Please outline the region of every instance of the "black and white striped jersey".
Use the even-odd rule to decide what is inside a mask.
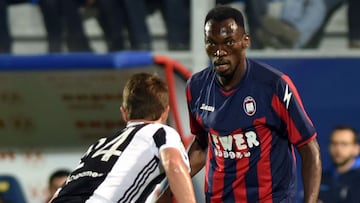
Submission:
[[[170,147],[177,148],[183,155],[183,160],[190,170],[189,163],[186,151],[176,130],[166,125],[158,123],[146,123],[134,122],[128,124],[123,130],[110,137],[100,139],[94,144],[90,146],[88,150],[81,159],[79,166],[70,174],[64,186],[58,192],[58,196],[51,202],[56,203],[112,203],[116,202],[123,203],[131,203],[144,202],[158,182],[165,178],[165,172],[162,167],[159,156],[159,152],[164,149]]]

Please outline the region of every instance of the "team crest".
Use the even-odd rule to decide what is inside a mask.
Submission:
[[[255,114],[256,110],[256,104],[255,100],[251,96],[247,96],[244,100],[243,105],[244,110],[247,115],[249,116],[253,116]]]

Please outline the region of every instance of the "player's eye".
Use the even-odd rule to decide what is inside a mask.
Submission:
[[[206,43],[207,46],[213,46],[211,47],[215,46],[215,43],[213,41],[209,40],[207,40]]]
[[[229,46],[235,45],[233,44],[235,43],[234,40],[228,40],[227,42],[226,40],[226,45]]]

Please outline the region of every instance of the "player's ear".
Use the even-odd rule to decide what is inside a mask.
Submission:
[[[244,49],[250,47],[250,36],[247,32],[245,35],[244,33],[243,39],[243,43],[242,44]]]
[[[168,117],[168,115],[170,110],[170,106],[168,105],[163,112],[161,116],[161,122],[164,123],[165,123]]]
[[[120,110],[121,114],[124,121],[127,122],[128,120],[125,108],[122,106],[121,105]]]

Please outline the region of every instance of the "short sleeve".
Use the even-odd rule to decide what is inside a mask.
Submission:
[[[299,147],[315,139],[316,135],[316,131],[314,127],[312,122],[308,116],[303,105],[299,94],[295,86],[291,80],[287,75],[283,75],[278,81],[276,87],[276,93],[273,99],[272,104],[274,109],[277,113],[281,120],[285,123],[287,131],[288,137],[291,143],[298,147]]]
[[[188,155],[182,142],[180,136],[176,130],[169,126],[164,125],[164,126],[157,131],[154,135],[154,141],[156,146],[159,150],[159,153],[163,150],[167,148],[175,148],[181,153],[183,161],[190,171],[190,167]]]

